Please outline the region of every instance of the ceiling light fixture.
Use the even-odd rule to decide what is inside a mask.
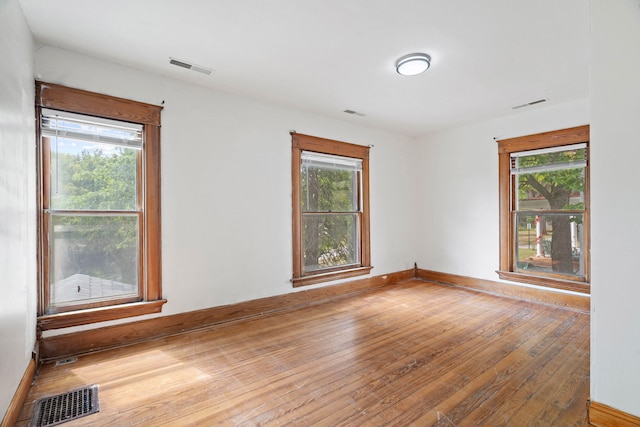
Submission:
[[[400,58],[396,61],[396,70],[399,74],[407,76],[411,76],[420,74],[426,71],[430,66],[431,58],[429,55],[422,53],[413,53],[404,56]]]

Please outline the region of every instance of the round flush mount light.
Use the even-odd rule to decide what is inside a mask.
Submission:
[[[426,71],[430,66],[431,58],[429,55],[422,53],[413,53],[404,56],[400,58],[396,61],[396,70],[399,74],[407,76],[411,76],[420,74]]]

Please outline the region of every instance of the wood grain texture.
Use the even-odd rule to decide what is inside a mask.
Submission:
[[[117,349],[81,356],[76,363],[57,367],[45,363],[21,413],[19,427],[26,426],[33,410],[32,403],[37,398],[91,383],[99,384],[101,412],[71,423],[67,426],[132,425],[217,425],[250,426],[264,425],[329,426],[525,426],[529,425],[586,426],[589,379],[589,314],[581,312],[411,279],[399,283],[294,310],[246,319]]]
[[[502,173],[510,170],[510,153],[499,153],[499,196],[500,228],[499,243],[500,241],[500,250],[499,254],[500,258],[500,270],[505,271],[512,271],[513,263],[511,249],[512,232],[510,224],[511,198],[511,183],[512,179],[510,173]]]
[[[146,284],[144,299],[149,301],[162,299],[162,263],[161,248],[162,244],[161,207],[161,160],[160,127],[146,124],[144,128],[145,135],[144,166],[145,181],[144,179],[145,193],[144,199],[145,207],[143,241],[141,266]]]
[[[586,295],[590,295],[590,284],[586,282],[567,280],[545,276],[539,276],[535,275],[510,271],[496,271],[500,279],[550,288],[565,290],[575,292],[582,293]]]
[[[38,328],[42,331],[46,330],[64,328],[78,325],[96,323],[100,322],[161,312],[162,306],[167,302],[166,298],[161,300],[138,302],[102,307],[88,309],[42,316],[38,317],[37,322]]]
[[[640,427],[640,417],[635,416],[603,404],[597,402],[591,401],[589,405],[589,421],[591,425],[598,427]]]
[[[584,125],[576,127],[530,135],[506,139],[498,140],[498,153],[508,153],[560,146],[588,142],[590,139],[590,125]]]
[[[590,312],[590,297],[587,295],[576,295],[563,293],[550,290],[520,286],[493,281],[474,278],[422,269],[417,269],[416,277],[424,280],[447,285],[452,285],[509,297],[535,302],[554,305],[586,312]]]
[[[325,301],[370,289],[395,283],[414,277],[414,269],[358,280],[345,283],[233,304],[128,323],[97,329],[43,338],[40,342],[41,356],[43,360],[47,360],[117,347],[209,326],[213,324],[222,323],[280,311],[292,310],[307,305]]]
[[[160,115],[163,107],[111,96],[98,94],[79,89],[66,87],[56,84],[36,81],[36,105],[42,107],[70,112],[90,115],[123,121],[160,126]]]
[[[35,360],[31,359],[28,364],[24,374],[2,420],[0,427],[10,427],[15,425],[19,418],[22,409],[26,401],[30,388],[35,376],[36,368],[36,364]]]

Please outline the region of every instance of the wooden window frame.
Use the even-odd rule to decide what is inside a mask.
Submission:
[[[36,81],[36,107],[37,129],[36,134],[38,153],[38,245],[38,328],[42,330],[61,328],[160,312],[166,300],[162,299],[161,278],[161,239],[160,166],[160,119],[162,107],[44,82]],[[141,296],[134,301],[118,302],[104,306],[94,306],[90,304],[80,309],[48,314],[48,281],[49,259],[46,241],[48,233],[44,210],[46,205],[44,193],[48,187],[48,175],[43,168],[43,155],[40,126],[42,108],[47,108],[67,112],[135,123],[143,125],[144,140],[142,153],[139,157],[142,182],[139,187],[142,212],[139,268],[141,272]]]
[[[292,131],[292,191],[293,213],[293,275],[292,282],[294,287],[302,286],[369,274],[372,268],[370,260],[370,224],[369,201],[369,147],[296,133]],[[326,270],[305,272],[303,260],[301,190],[301,157],[302,151],[310,151],[319,153],[360,159],[362,163],[362,186],[360,220],[360,259],[358,264]]]
[[[512,153],[583,143],[587,143],[587,154],[590,135],[589,124],[576,127],[520,137],[498,140],[499,170],[499,200],[500,222],[500,263],[497,272],[500,279],[559,289],[589,294],[590,260],[589,169],[589,160],[587,155],[587,165],[585,169],[584,245],[587,249],[584,253],[585,275],[584,280],[580,279],[572,280],[562,276],[557,277],[528,274],[514,271],[514,251],[513,244],[515,232],[512,217],[512,210],[515,196],[510,169]]]

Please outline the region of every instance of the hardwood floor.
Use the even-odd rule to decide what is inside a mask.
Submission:
[[[260,425],[367,426],[585,426],[589,385],[589,314],[418,281],[411,280],[395,285],[294,311],[255,318],[126,347],[79,357],[76,363],[59,366],[44,364],[22,410],[18,426],[28,426],[35,399],[98,383],[101,412],[64,424],[68,426],[135,425],[197,425],[254,426]]]

